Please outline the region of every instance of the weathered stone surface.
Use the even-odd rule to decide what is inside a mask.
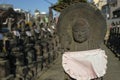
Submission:
[[[10,75],[6,77],[1,79],[2,80],[14,80],[14,75]]]
[[[9,62],[6,60],[0,60],[0,78],[3,78],[8,76],[10,72],[9,69],[10,71],[9,66]]]
[[[41,52],[41,48],[39,44],[36,44],[35,46],[37,57],[40,56]]]
[[[106,22],[101,13],[95,6],[85,3],[77,3],[75,4],[74,4],[68,7],[62,11],[60,16],[59,19],[57,26],[57,31],[59,35],[61,44],[61,46],[65,51],[69,50],[70,51],[79,51],[84,50],[95,49],[100,48],[100,44],[104,41],[103,40],[105,33],[106,29],[106,25],[105,21]]]

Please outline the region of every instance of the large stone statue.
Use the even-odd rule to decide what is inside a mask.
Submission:
[[[105,20],[98,9],[95,6],[83,3],[77,3],[79,4],[74,4],[68,7],[62,11],[60,16],[59,19],[57,26],[57,31],[59,35],[61,44],[63,49],[66,51],[81,51],[85,50],[96,49],[100,48],[100,46],[103,41],[103,40],[105,33],[106,29],[106,25]]]
[[[78,77],[70,75],[72,74],[72,71],[74,75],[79,75],[81,76],[83,74],[76,74],[78,73],[77,70],[79,70],[81,66],[79,66],[77,65],[81,65],[84,66],[83,69],[84,70],[88,64],[85,66],[81,64],[82,63],[81,59],[80,61],[76,59],[75,54],[76,55],[78,51],[78,54],[81,55],[80,53],[83,51],[88,51],[87,53],[91,53],[90,54],[94,53],[98,55],[97,53],[103,54],[100,51],[101,51],[103,51],[100,48],[101,44],[103,41],[105,35],[106,29],[106,22],[100,11],[94,6],[89,4],[83,3],[76,3],[78,4],[74,4],[66,8],[62,11],[58,21],[57,27],[57,31],[60,39],[61,47],[63,49],[65,53],[63,55],[62,60],[63,58],[62,63],[63,67],[66,73],[68,73],[72,78],[78,79]],[[74,54],[75,55],[70,54],[67,53],[73,52]],[[96,50],[92,52],[92,53],[88,50]],[[83,64],[85,64],[85,62],[83,59]],[[67,80],[72,80],[70,79],[68,79],[69,77],[68,78],[67,76]],[[87,72],[89,73],[90,71],[92,72],[91,70]],[[77,69],[76,65],[77,66],[79,67]],[[80,58],[82,57],[78,56],[76,57],[80,57]],[[88,71],[84,71],[85,73]],[[83,80],[85,79],[81,79],[79,80]],[[99,51],[98,49],[100,49],[101,50]],[[89,59],[88,62],[90,62]],[[73,67],[69,67],[72,66],[74,66]],[[99,52],[94,52],[97,51]],[[100,64],[102,65],[101,62]],[[86,59],[85,57],[84,59]],[[96,78],[95,76],[94,78]],[[93,79],[92,77],[91,79]],[[73,80],[75,79],[71,79]],[[73,56],[70,56],[71,55]],[[73,59],[73,62],[72,61]],[[105,61],[106,63],[106,60]],[[69,63],[70,62],[72,63]],[[87,68],[88,70],[88,67]],[[75,72],[76,70],[76,73]],[[97,76],[98,78],[98,75]]]

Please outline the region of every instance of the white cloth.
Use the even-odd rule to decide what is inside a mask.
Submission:
[[[19,31],[13,31],[13,34],[16,36],[20,37],[20,35]]]
[[[40,33],[38,29],[34,29],[34,30],[36,33]]]
[[[47,29],[52,35],[54,32],[52,29],[48,28]]]
[[[96,49],[94,50],[83,51],[73,52],[65,52],[62,57],[62,65],[66,73],[70,75],[71,77],[76,79],[79,80],[88,80],[93,79],[95,78],[104,76],[106,72],[107,66],[107,56],[105,55],[105,51],[100,49]]]
[[[54,25],[50,26],[53,28],[51,29],[55,29],[55,26]]]
[[[40,28],[44,31],[46,31],[45,28]]]
[[[26,35],[28,36],[32,36],[31,32],[30,31],[26,31]]]

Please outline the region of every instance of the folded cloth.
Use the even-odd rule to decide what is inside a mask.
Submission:
[[[19,31],[13,31],[13,34],[18,37],[20,36],[20,35]]]
[[[94,50],[83,51],[71,52],[65,52],[62,57],[62,65],[66,73],[73,78],[79,80],[88,80],[93,79],[95,78],[104,76],[106,72],[107,66],[107,56],[105,55],[105,51],[100,49],[96,49]]]

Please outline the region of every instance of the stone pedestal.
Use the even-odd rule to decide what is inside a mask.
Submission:
[[[14,80],[20,80],[18,79],[25,80],[26,80],[26,76],[28,75],[30,68],[29,70],[28,66],[16,66],[18,67],[16,71],[16,79]]]
[[[6,60],[0,59],[0,78],[2,78],[6,77],[10,74],[10,70],[9,72],[10,69],[9,66],[9,62]]]
[[[10,75],[4,78],[0,78],[2,80],[14,80],[14,75]]]

